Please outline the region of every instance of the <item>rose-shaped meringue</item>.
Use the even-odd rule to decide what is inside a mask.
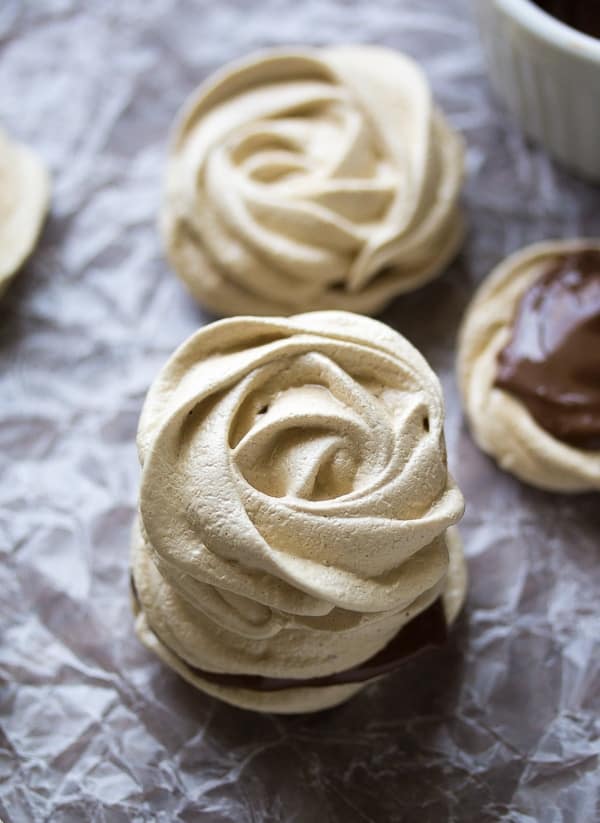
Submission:
[[[501,467],[528,483],[550,491],[575,492],[600,489],[600,452],[581,449],[562,441],[543,428],[518,397],[498,385],[499,356],[511,339],[518,307],[523,297],[558,260],[583,251],[593,249],[600,250],[600,240],[575,239],[540,243],[528,247],[510,256],[494,269],[477,291],[467,311],[460,331],[457,363],[458,379],[466,412],[474,438],[481,449],[495,458]],[[527,335],[537,336],[544,333],[530,324]],[[586,367],[583,351],[581,369]]]
[[[334,308],[373,314],[398,294],[412,290],[438,275],[457,251],[464,231],[457,201],[463,172],[463,145],[433,103],[429,85],[420,68],[410,58],[378,46],[349,46],[331,48],[265,52],[225,68],[201,87],[184,109],[171,143],[161,224],[169,259],[196,299],[218,314],[288,314],[295,311]]]
[[[139,602],[137,629],[142,640],[195,685],[238,705],[272,711],[306,711],[338,703],[359,689],[361,684],[315,688],[293,688],[271,693],[217,686],[198,677],[192,670],[303,679],[346,670],[382,649],[404,624],[424,610],[448,589],[450,620],[461,604],[465,587],[460,544],[452,543],[454,571],[448,583],[448,546],[445,532],[462,514],[464,500],[448,474],[443,432],[443,401],[439,382],[421,355],[402,337],[376,321],[341,312],[318,312],[285,319],[236,318],[215,323],[194,334],[173,356],[150,389],[140,421],[138,444],[142,468],[139,520],[133,538],[133,574]]]
[[[0,129],[0,295],[30,254],[37,240],[47,212],[49,196],[49,183],[48,176],[42,163],[34,153],[23,145],[10,141],[4,132]]]

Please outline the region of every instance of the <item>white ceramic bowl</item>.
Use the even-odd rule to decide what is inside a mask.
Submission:
[[[490,71],[492,86],[516,116],[527,134],[541,143],[559,160],[576,172],[600,183],[600,40],[582,33],[564,24],[541,9],[530,0],[474,0]]]

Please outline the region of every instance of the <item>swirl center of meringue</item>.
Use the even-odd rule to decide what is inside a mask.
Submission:
[[[249,484],[271,497],[296,497],[308,500],[323,500],[337,498],[364,488],[385,468],[392,450],[391,433],[375,398],[370,400],[358,383],[354,389],[354,394],[363,396],[362,408],[350,405],[324,385],[316,383],[286,387],[263,401],[265,394],[250,398],[251,408],[241,413],[245,419],[239,421],[232,453],[236,465]],[[240,436],[248,423],[248,415],[254,415],[248,432]]]

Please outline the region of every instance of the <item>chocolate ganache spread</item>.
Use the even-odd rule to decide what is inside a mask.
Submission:
[[[536,4],[550,14],[573,28],[600,39],[600,0],[533,0]]]
[[[524,294],[517,308],[511,339],[498,356],[498,370],[495,385],[518,397],[541,427],[558,439],[580,449],[600,450],[600,250],[589,249],[560,256]]]

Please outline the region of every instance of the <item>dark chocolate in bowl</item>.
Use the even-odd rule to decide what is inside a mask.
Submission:
[[[600,39],[600,0],[531,0],[538,6],[552,16],[569,26],[587,35]]]
[[[516,397],[522,402],[539,425],[554,437],[570,445],[587,450],[600,450],[600,249],[590,249],[561,254],[550,260],[547,268],[522,296],[516,310],[509,342],[499,353],[495,385]]]

